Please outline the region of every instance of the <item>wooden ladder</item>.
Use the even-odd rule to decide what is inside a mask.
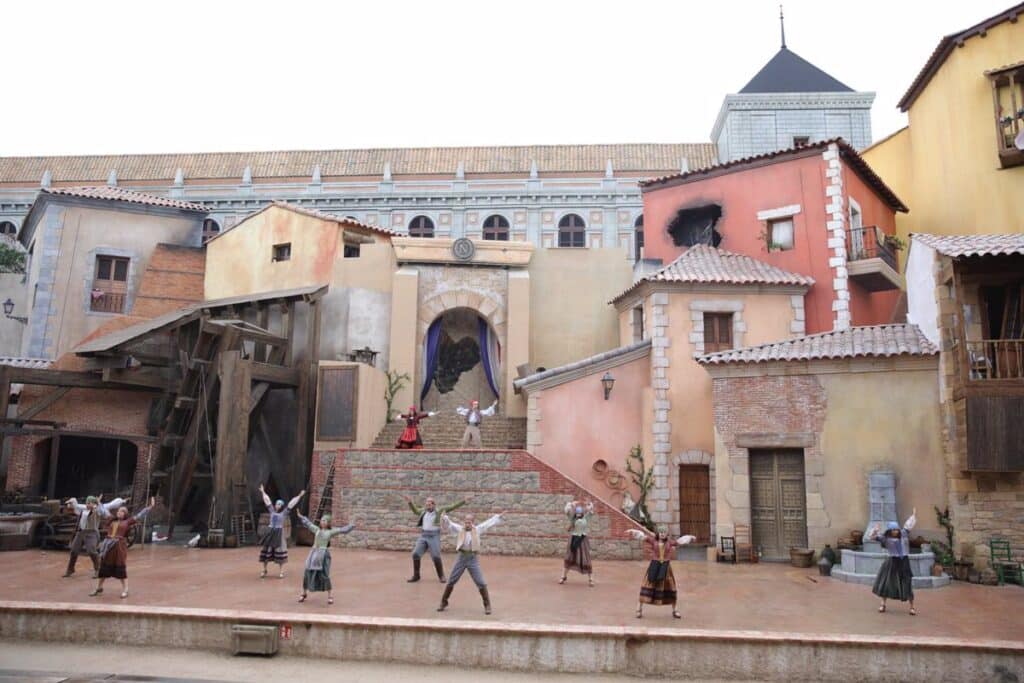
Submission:
[[[333,484],[337,459],[337,455],[333,456],[324,482],[321,488],[315,516],[313,518],[313,522],[316,523],[322,518],[323,514],[331,512],[333,500]]]

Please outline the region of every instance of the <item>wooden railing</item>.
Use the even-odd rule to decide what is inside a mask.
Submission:
[[[883,242],[878,242],[878,235],[882,232],[874,226],[868,226],[849,230],[847,234],[847,261],[858,261],[873,258],[880,258],[894,270],[898,271],[898,260],[894,249]]]
[[[91,310],[96,312],[115,313],[120,313],[124,312],[126,295],[125,293],[116,293],[106,292],[98,296],[92,296],[91,301]]]
[[[967,380],[972,381],[979,381],[1013,379],[1024,379],[1024,339],[1006,340],[993,340],[970,341],[966,343]]]

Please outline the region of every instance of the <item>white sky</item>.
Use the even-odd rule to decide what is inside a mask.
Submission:
[[[707,141],[723,95],[739,90],[779,48],[778,5],[774,0],[659,1],[478,0],[474,2],[365,0],[349,2],[179,0],[115,2],[6,0],[0,4],[0,82],[5,102],[0,111],[0,156],[462,145]],[[1013,0],[785,0],[788,48],[855,89],[876,91],[872,128],[876,140],[905,124],[895,105],[942,35],[963,29],[1012,5]]]

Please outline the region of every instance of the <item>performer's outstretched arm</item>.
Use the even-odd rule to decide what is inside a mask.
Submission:
[[[691,543],[696,540],[696,537],[692,535],[684,535],[679,537],[675,542],[679,545],[686,545]]]
[[[265,505],[269,512],[274,512],[272,502],[269,496],[265,491],[264,487],[262,484],[258,487]]]
[[[298,517],[303,526],[312,533],[315,534],[319,531],[319,527],[316,525],[309,519],[301,513],[298,513]]]
[[[492,405],[485,409],[480,411],[481,415],[489,417],[494,416],[495,412],[498,401],[496,399]]]
[[[307,491],[302,490],[299,494],[290,500],[287,506],[287,510],[291,510],[295,508]]]
[[[502,515],[506,513],[502,512],[492,516],[487,520],[480,524],[476,525],[477,532],[482,534],[482,533],[502,521]]]
[[[355,527],[354,523],[350,523],[342,527],[334,527],[330,529],[329,534],[332,538],[337,535],[342,534],[347,534],[351,532]]]
[[[454,511],[462,507],[467,504],[467,500],[463,499],[449,506],[440,509],[443,515]]]
[[[913,529],[916,524],[916,508],[913,508],[912,514],[906,521],[904,525],[904,530],[909,531]]]
[[[119,497],[107,503],[101,503],[97,505],[97,509],[102,517],[108,517],[118,508],[124,505],[125,500]]]
[[[447,514],[442,514],[441,519],[442,525],[450,531],[455,534],[460,534],[463,530],[463,526],[453,521],[449,518]]]

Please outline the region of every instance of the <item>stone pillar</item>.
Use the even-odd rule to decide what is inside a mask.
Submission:
[[[834,313],[833,329],[838,330],[851,328],[850,296],[847,263],[846,237],[847,215],[845,208],[842,168],[838,146],[834,143],[828,146],[822,156],[826,164],[825,202],[828,219],[826,224],[827,244],[830,250],[829,264],[833,275],[832,287],[834,294],[832,309]]]
[[[542,248],[541,237],[541,211],[537,208],[529,208],[527,214],[527,223],[526,240],[532,243],[537,248]]]
[[[399,268],[392,277],[392,287],[389,353],[389,368],[399,374],[407,373],[410,379],[395,397],[394,407],[404,409],[418,398],[416,367],[416,348],[418,316],[418,272],[410,268]]]
[[[505,414],[510,417],[526,417],[526,401],[521,394],[514,394],[513,383],[517,376],[517,366],[530,362],[530,276],[526,269],[509,270],[508,275],[506,330],[507,345],[503,368],[504,378],[502,390],[505,394]]]
[[[671,452],[671,424],[669,420],[670,359],[669,348],[670,341],[669,332],[668,294],[664,292],[657,292],[651,295],[651,327],[652,341],[651,364],[652,379],[651,384],[654,396],[653,405],[653,469],[654,473],[653,488],[649,496],[648,510],[655,522],[668,524],[671,520],[669,509],[669,459]]]

